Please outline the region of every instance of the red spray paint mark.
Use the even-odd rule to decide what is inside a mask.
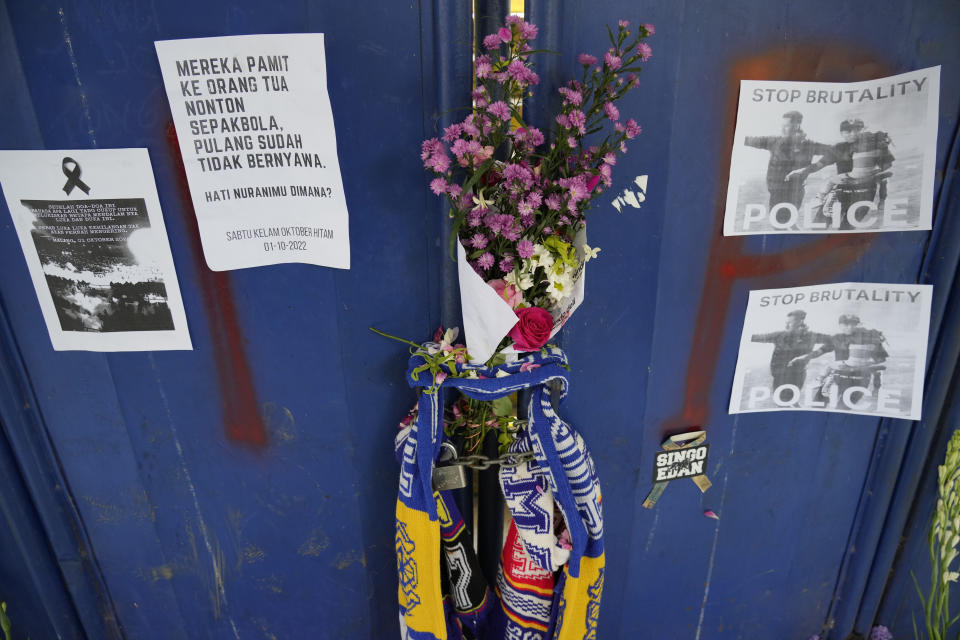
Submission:
[[[192,252],[194,256],[210,330],[219,384],[226,434],[230,440],[259,448],[267,445],[267,435],[261,416],[252,379],[252,372],[243,346],[244,337],[238,323],[229,273],[211,271],[205,263],[197,222],[175,129],[172,123],[168,125],[168,142],[178,168],[178,181],[185,219],[190,230]]]
[[[687,369],[682,411],[664,422],[661,430],[664,436],[699,428],[689,426],[707,424],[710,414],[709,397],[720,355],[732,291],[736,280],[753,278],[752,288],[786,287],[814,284],[835,275],[861,258],[872,242],[873,234],[848,234],[828,235],[773,254],[750,254],[745,251],[746,240],[743,236],[723,237],[723,222],[730,157],[730,145],[726,145],[719,151],[724,159],[716,197],[715,222],[706,265],[706,275],[701,295]],[[727,103],[728,140],[732,140],[741,79],[846,82],[870,79],[893,73],[864,52],[833,46],[788,45],[756,57],[743,60],[733,65],[727,83],[731,90]]]

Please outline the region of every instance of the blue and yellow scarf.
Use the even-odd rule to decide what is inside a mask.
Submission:
[[[530,640],[582,640],[595,638],[604,569],[601,494],[594,465],[581,436],[557,415],[553,405],[563,401],[568,387],[566,357],[560,349],[549,347],[514,362],[491,368],[480,365],[456,364],[459,376],[449,376],[436,386],[430,376],[414,373],[427,363],[421,355],[412,356],[406,375],[411,386],[430,388],[420,394],[416,421],[398,435],[396,444],[401,466],[396,515],[396,548],[399,578],[398,592],[402,637],[406,640],[458,640],[467,625],[471,636],[483,640],[520,637]],[[432,490],[432,472],[443,442],[442,423],[445,391],[451,388],[478,400],[493,400],[527,388],[531,390],[527,424],[512,446],[512,451],[532,451],[535,459],[500,472],[501,486],[513,518],[511,533],[520,541],[525,558],[518,554],[519,546],[506,547],[496,590],[499,603],[488,589],[475,586],[479,576],[469,543],[460,545],[465,554],[452,585],[450,545],[443,542],[459,536],[454,502],[449,495]],[[562,516],[569,532],[569,550],[558,544],[553,528],[554,504]],[[463,594],[472,580],[472,594],[465,602],[474,608],[464,614],[449,597],[452,590]],[[544,578],[557,572],[551,593]],[[461,569],[472,562],[474,569],[466,580]]]

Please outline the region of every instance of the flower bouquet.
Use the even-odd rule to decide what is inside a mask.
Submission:
[[[654,32],[653,25],[643,24],[633,34],[627,21],[620,21],[616,33],[608,29],[611,47],[600,58],[584,53],[577,57],[583,72],[558,90],[563,98],[549,145],[542,131],[523,122],[522,100],[539,81],[530,60],[538,27],[511,16],[505,26],[482,40],[487,53],[475,58],[473,108],[463,121],[445,127],[442,137],[423,141],[421,155],[425,167],[435,174],[430,190],[449,199],[453,224],[449,248],[457,253],[467,345],[471,361],[486,362],[496,353],[530,352],[541,348],[559,329],[583,299],[583,266],[601,250],[586,245],[585,216],[593,199],[610,185],[617,154],[627,152],[627,141],[639,135],[642,129],[631,117],[623,121],[616,103],[639,84],[640,63],[650,59],[652,49],[643,40]]]

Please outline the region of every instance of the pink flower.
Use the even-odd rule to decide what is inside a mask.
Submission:
[[[619,20],[618,25],[622,28],[628,28],[630,23],[628,20]]]
[[[489,57],[484,55],[477,58],[475,62],[475,73],[476,77],[481,79],[489,77],[492,70],[492,65]]]
[[[645,62],[645,61],[649,60],[652,55],[652,48],[647,44],[642,42],[637,45],[637,53],[641,58],[641,60]]]
[[[612,54],[608,52],[604,56],[604,61],[606,66],[611,70],[616,70],[622,66],[622,62],[621,58]]]
[[[645,30],[646,30],[648,35],[654,35],[655,33],[655,28],[653,24],[646,23],[642,25]]]
[[[483,234],[477,233],[472,236],[471,241],[472,246],[477,249],[482,249],[486,247],[487,243],[486,237]]]
[[[440,195],[446,193],[448,186],[447,182],[442,178],[438,177],[431,181],[430,186],[431,191],[436,195]]]
[[[487,112],[496,117],[502,121],[508,121],[510,118],[510,110],[508,105],[502,101],[498,101],[491,104],[487,107]]]
[[[616,122],[619,118],[619,112],[616,106],[612,102],[608,102],[604,104],[604,111],[608,118],[612,121]]]
[[[522,372],[528,372],[541,367],[541,365],[533,363],[526,362],[521,365],[520,370]]]
[[[490,252],[486,252],[482,255],[481,255],[477,262],[478,266],[485,271],[490,269],[493,265],[495,261],[493,256]]]
[[[633,119],[629,118],[626,123],[625,128],[626,138],[631,139],[642,133],[642,127]]]
[[[516,310],[518,322],[510,331],[508,335],[514,342],[515,348],[519,351],[530,351],[538,349],[546,343],[553,328],[553,319],[549,312],[539,307],[528,307]]]
[[[601,179],[601,175],[595,175],[587,182],[586,187],[588,193],[592,192],[593,190]]]
[[[597,57],[584,53],[580,53],[577,59],[579,63],[588,66],[595,64],[597,61]]]
[[[452,143],[455,139],[459,137],[462,131],[462,126],[456,123],[452,124],[444,129],[444,134],[443,139],[445,142]]]
[[[501,45],[501,40],[498,34],[490,34],[483,39],[483,43],[486,48],[490,50],[497,49]]]
[[[488,282],[487,284],[492,287],[503,300],[505,300],[512,309],[516,309],[519,304],[523,303],[522,293],[519,288],[512,284],[507,284],[503,279],[496,279]]]
[[[497,33],[499,39],[506,43],[510,42],[512,38],[512,32],[510,28],[506,27],[501,27]]]
[[[534,251],[534,245],[530,240],[524,239],[519,242],[517,246],[517,251],[519,256],[524,259],[529,258],[533,255]]]

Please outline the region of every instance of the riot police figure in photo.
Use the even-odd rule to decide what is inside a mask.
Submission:
[[[802,358],[810,355],[816,345],[831,341],[829,336],[811,331],[805,322],[806,312],[802,310],[793,310],[787,314],[785,330],[762,334],[752,334],[751,342],[773,343],[774,347],[770,362],[770,371],[773,378],[771,391],[775,393],[782,385],[795,385],[798,392],[803,388],[806,378],[807,360]]]
[[[819,381],[815,401],[829,401],[839,409],[854,409],[866,393],[875,397],[882,384],[882,371],[886,369],[885,362],[889,355],[884,346],[886,340],[881,331],[862,327],[859,316],[852,314],[839,315],[840,333],[834,335],[810,353],[794,358],[795,362],[804,364],[831,351],[834,351],[835,361],[830,364]]]
[[[832,164],[836,166],[836,175],[828,180],[817,196],[815,221],[826,221],[835,203],[840,203],[841,219],[840,229],[854,229],[846,215],[852,204],[859,202],[877,202],[877,210],[882,212],[887,193],[887,180],[892,174],[891,167],[895,158],[890,151],[891,140],[888,133],[867,131],[861,119],[847,119],[840,124],[840,131],[843,141],[833,146],[816,162],[806,167],[791,171],[787,176],[787,180],[800,179],[805,180],[808,175]],[[857,217],[865,217],[869,212],[865,210]]]
[[[799,210],[804,197],[804,182],[807,176],[796,171],[811,165],[814,157],[823,155],[830,150],[831,146],[809,140],[801,127],[803,116],[799,111],[784,112],[780,136],[746,136],[744,145],[766,150],[770,155],[766,176],[766,182],[769,193],[769,209],[772,210],[777,204],[790,203]]]

